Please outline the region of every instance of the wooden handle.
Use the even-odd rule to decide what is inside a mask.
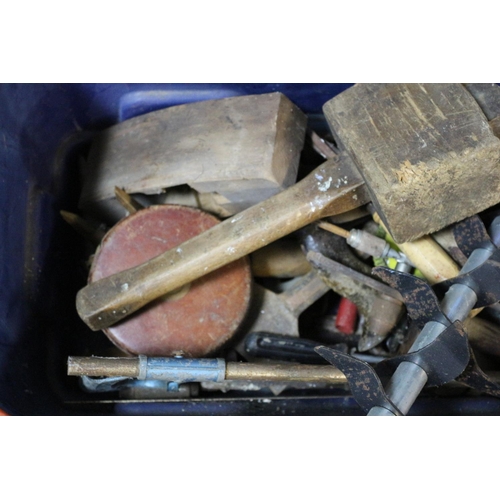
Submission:
[[[347,239],[350,237],[350,231],[348,231],[340,227],[330,223],[326,222],[320,222],[318,225],[319,227],[332,233]]]
[[[459,269],[457,265],[445,251],[429,236],[425,236],[411,242],[399,244],[400,249],[421,272],[431,284],[434,284],[458,276]]]
[[[454,278],[458,275],[460,270],[458,266],[455,262],[431,236],[424,236],[411,242],[397,244],[401,250],[424,276],[430,284],[434,284]],[[469,318],[475,317],[484,308],[476,308],[471,311]],[[372,218],[383,227],[387,231],[386,227],[381,220],[379,216],[375,213]]]
[[[272,243],[268,246],[262,248],[251,254],[251,266],[253,277],[264,277],[293,278],[304,275],[311,271],[311,267],[302,250],[299,242],[288,238],[284,238]]]
[[[79,291],[76,302],[77,310],[80,316],[91,329],[96,330],[108,327],[139,309],[153,300],[250,253],[300,228],[321,218],[350,210],[370,201],[368,192],[360,175],[349,160],[342,157],[327,161],[294,186],[230,218],[197,236],[143,264],[92,283]]]
[[[459,272],[459,268],[450,256],[429,236],[424,236],[411,242],[403,243],[397,243],[400,249],[414,265],[422,273],[429,283],[433,284],[453,278],[457,276]],[[374,214],[372,218],[388,232],[386,227],[381,220],[378,214]]]

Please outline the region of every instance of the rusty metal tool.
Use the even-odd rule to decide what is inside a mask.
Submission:
[[[398,367],[387,387],[388,396],[403,415],[407,413],[418,395],[429,379],[427,372],[420,365],[404,360]],[[463,284],[456,284],[449,289],[442,303],[442,310],[450,322],[465,320],[479,298],[474,290]],[[435,320],[427,323],[422,330],[411,349],[412,353],[418,351],[437,339],[441,333],[445,330],[447,325]],[[472,253],[459,274],[462,275],[480,266],[492,255],[494,249],[486,248],[479,248]],[[373,416],[392,415],[394,414],[385,408],[374,406],[367,415]]]
[[[323,280],[313,269],[307,275],[295,278],[288,286],[286,290],[280,293],[276,293],[258,284],[254,284],[254,290],[253,303],[249,312],[246,324],[242,329],[251,332],[269,332],[299,337],[299,324],[298,319],[301,313],[331,289],[323,282]]]
[[[77,298],[77,310],[82,319],[94,330],[105,328],[124,318],[155,299],[246,255],[312,222],[329,215],[348,211],[369,201],[369,196],[363,181],[347,156],[343,156],[326,162],[293,187],[230,218],[195,237],[143,264],[92,283],[79,292]]]
[[[490,227],[491,239],[478,217],[474,217],[461,222],[459,226],[465,227],[465,232],[472,236],[471,241],[460,241],[461,249],[469,258],[457,277],[437,285],[433,291],[428,284],[413,276],[384,268],[376,268],[375,274],[397,288],[404,297],[409,315],[417,326],[423,328],[407,354],[390,360],[390,364],[378,365],[373,369],[327,348],[320,347],[316,350],[330,362],[344,371],[350,382],[351,389],[357,393],[356,399],[370,416],[385,416],[406,415],[417,397],[426,384],[437,387],[456,379],[480,390],[496,396],[500,396],[500,388],[491,382],[478,367],[462,324],[475,304],[482,307],[497,303],[500,299],[499,271],[500,255],[500,217],[496,217]],[[383,370],[396,368],[384,389],[378,376]],[[361,377],[364,381],[364,388],[357,386],[355,380]],[[444,295],[442,301],[438,304],[437,293]]]
[[[89,285],[77,294],[77,309],[80,316],[93,330],[104,328],[125,317],[160,296],[321,218],[349,211],[367,202],[369,198],[368,188],[396,242],[411,240],[434,231],[500,201],[500,191],[492,187],[500,180],[500,141],[492,132],[484,115],[472,96],[460,84],[426,85],[392,84],[374,86],[362,84],[349,89],[327,103],[324,110],[333,131],[348,151],[348,156],[326,162],[293,187],[248,209],[196,238],[142,265]],[[436,205],[436,199],[443,207],[429,217]],[[480,202],[469,195],[482,192]],[[427,203],[417,207],[416,203],[425,197]],[[413,211],[411,225],[407,224],[409,211]],[[120,292],[125,284],[128,288],[125,293]],[[481,179],[488,176],[487,184]]]

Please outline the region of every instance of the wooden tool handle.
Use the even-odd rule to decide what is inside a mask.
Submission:
[[[455,277],[459,274],[459,268],[453,260],[431,237],[427,235],[411,242],[397,244],[400,249],[432,285]],[[372,218],[388,232],[386,227],[376,212]]]
[[[264,277],[293,278],[304,275],[311,271],[311,267],[302,250],[299,242],[288,238],[277,240],[277,241],[252,253],[251,258],[251,266],[253,277]]]
[[[92,283],[78,292],[76,304],[79,315],[91,329],[98,330],[109,326],[131,314],[153,300],[250,253],[300,228],[321,218],[350,210],[368,202],[370,198],[360,175],[346,157],[329,160],[317,168],[304,179],[290,188],[230,218],[197,236],[143,264]]]
[[[411,242],[398,244],[401,250],[424,276],[430,284],[435,284],[456,277],[459,273],[459,267],[455,262],[431,236],[427,235]],[[481,312],[483,308],[477,308],[470,311],[469,318],[472,318]],[[386,227],[381,220],[379,216],[375,213],[372,218],[383,227],[387,231]]]

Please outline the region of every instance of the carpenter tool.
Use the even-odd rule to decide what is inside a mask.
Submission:
[[[115,390],[128,381],[133,380],[148,382],[158,381],[176,385],[180,388],[198,381],[204,388],[227,391],[233,388],[242,389],[241,382],[246,384],[245,390],[258,390],[265,384],[274,383],[276,392],[280,393],[280,388],[276,384],[280,383],[281,389],[287,384],[326,384],[331,387],[346,387],[347,380],[344,374],[332,366],[310,365],[294,363],[256,363],[228,362],[223,359],[154,358],[143,356],[132,358],[69,357],[67,363],[67,375],[82,377],[88,387],[108,386],[108,390]],[[497,372],[484,374],[492,385],[497,387],[500,377]],[[107,377],[102,379],[90,377]],[[458,383],[465,384],[464,380]]]
[[[223,358],[209,359],[196,359],[149,357],[142,356],[131,358],[68,357],[68,375],[73,376],[108,377],[119,377],[136,378],[140,380],[162,380],[179,383],[200,382],[221,382],[225,380],[284,381],[311,382],[326,382],[332,384],[345,384],[346,379],[340,371],[331,366],[321,366],[289,363],[285,364],[274,364],[235,362],[226,362]]]
[[[482,307],[499,302],[500,295],[500,217],[496,217],[490,227],[491,241],[479,218],[475,217],[462,222],[455,227],[456,234],[461,231],[473,237],[466,241],[456,238],[461,249],[468,258],[458,276],[435,286],[435,291],[444,297],[440,305],[434,292],[429,285],[413,276],[384,268],[376,268],[375,273],[398,289],[403,296],[410,316],[415,323],[423,327],[409,353],[380,364],[379,371],[327,348],[320,347],[316,350],[330,362],[345,372],[348,379],[352,376],[350,386],[358,402],[372,416],[390,416],[407,414],[418,395],[425,385],[441,385],[456,379],[484,392],[500,397],[500,389],[479,368],[470,347],[462,323],[475,305]],[[378,374],[390,368],[396,368],[384,390]],[[356,387],[355,379],[364,378],[364,388]]]
[[[84,183],[79,205],[81,209],[114,222],[116,217],[114,189],[117,185],[129,193],[159,194],[166,188],[187,184],[201,193],[218,193],[224,207],[232,214],[257,203],[290,186],[296,181],[300,154],[305,138],[307,119],[303,112],[280,92],[266,94],[242,96],[191,103],[159,110],[126,120],[103,131],[93,140],[84,177]]]
[[[297,184],[227,220],[207,232],[144,264],[87,286],[77,294],[77,309],[80,316],[93,330],[104,328],[130,314],[156,298],[321,218],[351,210],[368,202],[368,189],[393,237],[399,243],[430,233],[500,201],[500,168],[500,140],[494,136],[484,115],[472,96],[459,84],[435,84],[429,85],[397,84],[371,85],[360,84],[349,89],[327,103],[324,110],[330,125],[349,154],[326,162]],[[129,285],[126,292],[121,291],[124,284]],[[356,167],[351,163],[350,156],[356,160]]]
[[[360,219],[369,215],[369,210],[368,212],[367,206],[362,206],[344,213],[335,215],[329,217],[328,220],[336,224],[341,224],[351,222]]]
[[[363,332],[358,344],[358,350],[363,351],[371,349],[382,342],[396,325],[404,310],[403,299],[400,293],[389,286],[330,259],[317,252],[308,252],[306,256],[308,260],[332,289],[343,297],[347,297],[355,303],[361,315],[365,316],[366,320],[363,326]]]
[[[459,273],[459,268],[456,264],[465,265],[467,258],[461,250],[455,239],[453,225],[439,232],[401,245],[405,252],[412,256],[419,264],[427,281],[433,285],[456,277]],[[492,355],[498,352],[498,346],[495,340],[495,325],[483,319],[475,318],[484,309],[480,307],[471,310],[467,319],[464,323],[471,345],[483,351],[487,348]],[[417,332],[413,328],[411,334],[404,342],[402,352],[408,352],[415,340]],[[440,247],[444,248],[453,257],[453,261],[442,251]],[[461,235],[461,238],[470,238],[471,234]],[[374,218],[380,221],[375,213]]]
[[[234,335],[245,317],[250,303],[252,278],[248,258],[242,258],[158,299],[136,314],[104,330],[106,334],[114,344],[127,353],[160,356],[182,355],[200,357],[216,351]],[[219,221],[215,217],[196,208],[173,205],[157,205],[143,209],[124,219],[110,230],[104,238],[95,255],[89,277],[90,283],[139,264],[216,225]]]
[[[241,329],[248,332],[263,331],[299,337],[299,323],[298,319],[301,313],[330,290],[321,278],[313,269],[308,274],[296,278],[287,284],[287,289],[280,293],[276,293],[258,284],[254,284],[252,303],[246,320]]]
[[[324,105],[323,110],[339,147],[350,154],[367,183],[376,209],[397,244],[406,242],[437,231],[453,223],[475,214],[498,203],[500,191],[496,186],[500,185],[499,152],[499,140],[494,134],[484,113],[472,95],[460,84],[358,84],[346,90]]]

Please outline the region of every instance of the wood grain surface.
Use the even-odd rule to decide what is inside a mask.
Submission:
[[[366,181],[377,209],[395,240],[402,243],[436,231],[500,202],[500,141],[494,134],[483,112],[471,94],[460,84],[357,84],[326,103],[323,109],[338,143],[346,148]]]
[[[217,192],[228,200],[227,207],[234,213],[261,201],[292,185],[296,181],[299,159],[305,138],[306,116],[281,92],[205,101],[167,108],[130,119],[104,130],[93,142],[84,174],[84,183],[79,208],[102,215],[111,212],[115,185],[130,193],[158,194],[166,187],[188,184],[199,192]]]

